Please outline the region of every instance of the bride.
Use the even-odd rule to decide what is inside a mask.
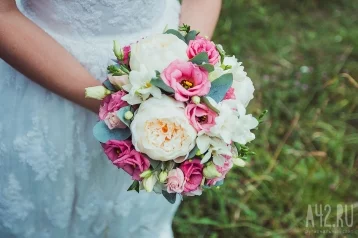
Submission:
[[[92,136],[92,128],[97,119],[96,113],[99,107],[99,102],[84,98],[84,88],[100,84],[99,80],[106,79],[106,67],[112,57],[112,40],[118,40],[123,46],[154,33],[161,33],[167,24],[169,28],[178,28],[180,12],[180,21],[200,30],[202,35],[212,36],[219,13],[221,0],[182,0],[182,6],[175,0],[23,0],[16,2],[12,0],[0,0],[0,186],[0,237],[52,237],[81,237],[85,238],[98,237],[172,237],[171,222],[178,204],[171,205],[161,196],[155,194],[126,192],[132,180],[123,172],[115,168],[104,156],[99,144]]]

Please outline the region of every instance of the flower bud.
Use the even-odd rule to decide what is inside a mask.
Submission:
[[[143,172],[140,174],[141,179],[142,178],[146,178],[150,176],[151,176],[152,172],[151,170],[147,170]]]
[[[166,171],[161,171],[161,173],[159,175],[159,180],[162,184],[163,183],[166,181],[168,174],[168,172]]]
[[[115,55],[118,58],[116,59],[122,60],[124,56],[124,55],[123,51],[118,42],[114,40],[113,43],[113,51]]]
[[[131,111],[127,111],[126,113],[125,111],[124,118],[127,120],[131,120],[133,117],[134,116],[132,112]]]
[[[198,104],[199,104],[201,100],[200,97],[196,96],[193,96],[191,99],[193,103]]]
[[[116,76],[108,75],[108,80],[109,78],[110,83],[118,87],[119,88],[120,88],[124,85],[130,84],[129,83],[129,78],[127,74],[125,74],[121,76]]]
[[[142,182],[144,189],[148,192],[152,192],[153,190],[153,188],[157,181],[157,176],[156,178],[155,174],[152,174],[148,177],[144,178]]]
[[[211,162],[209,163],[208,164],[205,168],[204,167],[203,173],[205,177],[205,178],[210,179],[216,178],[222,176],[222,174],[221,173],[217,171],[216,166],[216,165]]]
[[[246,165],[246,162],[240,158],[233,158],[233,162],[236,166],[243,167]]]
[[[101,100],[112,92],[103,86],[93,86],[95,87],[91,87],[85,88],[85,97],[87,98],[91,98]]]

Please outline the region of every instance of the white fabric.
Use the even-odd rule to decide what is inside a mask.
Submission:
[[[113,166],[105,157],[99,144],[92,136],[92,128],[97,119],[96,115],[50,92],[34,83],[0,59],[0,237],[29,237],[40,238],[45,237],[58,238],[75,237],[80,238],[103,237],[172,237],[171,222],[178,204],[172,205],[161,196],[154,194],[130,192],[126,191],[131,183],[130,177],[122,171]],[[24,0],[17,3],[24,14],[50,34],[87,68],[99,80],[104,80],[106,76],[106,66],[111,63],[112,53],[112,41],[116,38],[123,46],[151,34],[162,32],[166,25],[177,28],[180,6],[177,0]]]

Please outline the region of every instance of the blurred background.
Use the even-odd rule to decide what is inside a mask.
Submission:
[[[205,191],[201,197],[186,198],[179,209],[173,224],[176,237],[316,237],[358,237],[358,44],[358,0],[224,0],[221,17],[213,40],[223,45],[228,54],[235,54],[243,63],[256,88],[255,97],[248,107],[248,112],[258,116],[265,108],[270,111],[256,133],[257,138],[250,146],[257,154],[249,159],[247,167],[243,168],[236,167],[228,176],[220,188]],[[314,204],[329,205],[332,209],[329,215],[327,211],[319,212],[330,221],[336,222],[336,204],[349,205],[355,204],[353,227],[339,228],[337,234],[311,233],[318,230],[328,230],[319,225],[319,217],[314,214],[316,225],[308,234],[306,224],[308,206],[312,207],[314,213]],[[343,229],[352,231],[344,234]]]

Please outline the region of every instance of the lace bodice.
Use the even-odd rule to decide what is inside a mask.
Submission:
[[[80,36],[89,36],[94,37],[99,36],[119,34],[125,35],[153,28],[160,21],[162,17],[168,1],[164,0],[20,0],[25,12],[41,26],[49,30],[54,30],[61,35]]]

